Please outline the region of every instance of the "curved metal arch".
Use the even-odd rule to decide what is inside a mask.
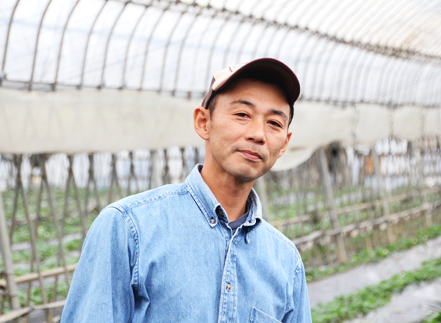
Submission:
[[[85,65],[87,57],[90,40],[92,34],[96,23],[100,16],[104,8],[108,2],[108,0],[104,0],[102,7],[101,7],[96,16],[88,34],[88,36],[86,42],[86,46],[84,52],[83,62],[82,64],[80,82],[77,86],[78,89],[81,89],[83,85],[85,69]]]
[[[29,87],[28,88],[30,92],[32,89],[32,85],[34,76],[36,59],[38,51],[39,40],[41,31],[41,28],[46,14],[49,7],[52,2],[52,0],[49,0],[47,4],[39,24],[37,35],[35,48],[34,51],[33,60],[31,72],[31,75],[29,83]]]
[[[280,53],[283,46],[283,44],[285,44],[288,37],[288,35],[293,29],[289,27],[287,21],[288,23],[288,18],[284,21],[283,25],[285,26],[285,33],[281,38],[281,40],[278,47],[277,48],[276,52],[275,57],[279,58],[280,57]],[[293,6],[293,7],[286,17],[290,17],[293,12],[295,11],[296,7],[297,6]],[[285,4],[290,2],[289,0],[284,3]],[[279,14],[281,11],[278,12],[278,13]]]
[[[306,84],[308,84],[309,78],[308,74],[311,63],[310,62],[313,57],[317,56],[317,53],[314,45],[321,40],[321,39],[317,37],[313,37],[315,41],[313,45],[309,46],[310,50],[306,56],[306,60],[304,70],[304,74],[303,79]],[[336,24],[338,21],[342,21],[337,17],[327,16],[326,18],[322,19],[320,23],[317,27],[318,30],[322,25],[326,23],[330,20],[332,25]],[[316,86],[315,84],[317,83],[311,83],[311,93],[309,97],[310,98],[314,97],[313,96],[315,91],[314,90]],[[316,64],[315,69],[316,75],[320,65],[320,64]],[[331,58],[333,57],[334,53],[333,51],[331,54]],[[313,78],[313,82],[315,82],[316,78],[315,81]]]
[[[404,89],[410,86],[409,74],[415,71],[412,71],[413,66],[414,68],[415,62],[410,61],[407,61],[407,65],[406,63],[402,68],[403,74],[405,75],[401,78],[404,80],[400,85],[396,92],[393,94],[397,93],[397,106],[401,106],[406,104],[405,99],[405,98],[402,94]]]
[[[174,94],[177,90],[177,85],[179,77],[180,67],[182,58],[182,54],[183,48],[191,31],[195,24],[195,22],[204,9],[203,7],[199,7],[199,11],[195,14],[193,20],[186,31],[183,38],[182,38],[177,57],[177,62],[176,67],[174,84],[173,89],[174,89],[172,94],[174,95]]]
[[[386,47],[387,47],[389,42],[391,39],[389,39],[386,43]],[[381,37],[384,39],[385,37],[386,36]],[[389,63],[388,66],[386,67],[389,67]],[[381,42],[381,39],[380,40]]]
[[[393,88],[390,93],[391,93],[391,97],[390,102],[396,102],[393,104],[397,105],[400,105],[400,90],[403,85],[403,79],[402,74],[406,72],[408,68],[405,68],[413,63],[413,62],[408,60],[404,60],[406,61],[403,61],[398,72],[395,76],[395,82]]]
[[[397,39],[396,44],[402,44],[404,43],[400,40],[410,39],[414,38],[416,35],[421,29],[422,28],[418,28],[412,33],[408,34],[400,33],[400,30],[401,26],[394,25],[393,28],[386,29],[383,35],[382,36],[383,39],[387,39],[389,36],[389,40],[388,42],[389,44],[391,38],[395,36],[399,36],[400,37],[395,39]],[[425,14],[424,16],[425,9],[421,8],[418,12],[413,11],[410,15],[412,17],[414,21],[416,17],[424,19]],[[429,20],[425,22],[426,25],[429,21],[430,23],[433,21]],[[407,17],[403,17],[404,22],[406,18]],[[399,46],[404,49],[403,45]],[[411,2],[407,3],[410,5]],[[408,49],[412,50],[411,48]]]
[[[4,72],[5,70],[6,63],[7,53],[9,42],[10,33],[12,25],[16,10],[19,4],[20,0],[17,0],[17,1],[11,14],[11,18],[10,18],[6,35],[6,40],[5,45],[3,58],[2,65],[0,72]],[[0,80],[0,86],[1,84],[1,78]]]
[[[370,14],[369,11],[374,11],[376,7],[375,6],[369,7],[370,4],[372,4],[368,1],[364,1],[361,6],[357,8],[358,10],[358,12],[363,12],[359,15],[358,15],[354,13],[352,16],[350,14],[350,18],[346,20],[346,25],[350,25],[355,20],[354,25],[351,26],[351,29],[356,29],[356,25],[360,23],[360,19],[358,19],[359,16],[363,16],[362,17],[366,15],[368,16]],[[339,32],[333,32],[333,27],[332,24],[328,32],[330,35],[335,34],[335,35]],[[368,7],[368,12],[366,12],[364,6],[367,5]]]
[[[255,4],[254,2],[254,7],[252,9],[250,13],[250,15],[251,17],[253,13],[255,8],[264,0],[256,0]],[[245,1],[239,1],[241,2],[237,5],[236,10],[235,12],[239,13],[241,12],[240,7],[243,3]],[[222,7],[225,7],[226,1],[224,1],[224,6]]]
[[[322,3],[326,3],[326,1],[322,0],[315,0],[315,3],[311,3],[307,1],[300,1],[300,4],[306,4],[304,5],[304,9],[303,11],[298,13],[296,17],[303,17],[295,21],[301,22],[300,21],[300,19],[304,19],[305,21],[309,21],[311,20],[311,16],[315,15],[320,9],[322,6],[319,5]],[[298,23],[293,27],[300,30],[298,31],[304,31],[306,30],[300,28],[299,24]],[[290,18],[287,18],[286,21],[289,21]]]
[[[403,63],[397,59],[390,59],[383,71],[378,77],[382,80],[373,86],[377,86],[377,93],[378,103],[384,105],[393,105],[394,103],[393,101],[387,102],[388,96],[390,89],[391,83],[393,82],[395,70]]]
[[[176,21],[170,33],[165,46],[165,52],[163,56],[162,68],[161,71],[159,83],[159,92],[162,92],[164,75],[166,63],[167,56],[168,54],[168,50],[170,45],[171,39],[173,36],[177,27],[179,24],[184,14],[184,11],[182,11],[179,17]],[[187,5],[187,9],[189,6],[190,5]]]
[[[144,10],[138,19],[130,35],[128,43],[126,49],[123,67],[121,85],[120,89],[124,89],[125,88],[126,80],[126,71],[128,59],[129,49],[130,49],[132,40],[135,33],[141,20],[142,20],[151,4],[152,4],[153,0],[151,0],[149,4],[145,6]]]
[[[378,15],[371,15],[367,22],[361,27],[356,36],[353,37],[356,39],[362,39],[369,34],[373,34],[384,28],[385,22],[386,24],[389,19],[388,13],[384,15],[381,15],[380,19],[375,23],[376,28],[374,29],[370,23],[374,19],[378,19]],[[394,3],[391,1],[382,7],[380,6],[382,12],[388,12],[396,15],[405,10],[410,3],[409,2],[398,10],[394,10]],[[380,5],[380,0],[379,3]]]
[[[352,82],[353,82],[352,77],[355,72],[357,66],[355,63],[357,60],[356,58],[354,62],[352,60],[354,55],[360,56],[360,50],[358,49],[352,48],[347,55],[341,55],[342,58],[345,57],[346,63],[341,72],[341,82],[338,89],[337,94],[337,101],[340,101],[348,103],[355,103],[350,100],[350,95],[349,89]],[[349,50],[347,45],[344,50]],[[353,72],[351,75],[351,70]]]
[[[315,70],[315,80],[320,80],[315,83],[319,85],[314,85],[314,89],[317,88],[319,89],[317,96],[317,99],[319,99],[320,94],[323,90],[326,80],[331,64],[329,64],[337,53],[335,49],[343,45],[338,43],[331,43],[327,46],[331,47],[331,49],[327,48],[327,51],[331,53],[327,56],[323,56],[319,61]],[[325,101],[331,101],[331,96],[325,99]],[[314,98],[315,92],[317,91],[313,91],[311,97]],[[321,75],[319,78],[319,71],[322,71]],[[337,64],[333,64],[332,67],[337,66]],[[350,47],[344,47],[346,49]],[[331,91],[332,96],[333,91]]]
[[[293,30],[289,28],[285,28],[285,32],[283,36],[282,36],[275,52],[275,56],[276,58],[280,58],[280,54],[283,47],[283,45],[287,43],[286,41],[288,38],[288,34],[293,31]]]
[[[227,57],[232,47],[233,40],[236,39],[237,35],[239,34],[239,30],[240,30],[244,22],[248,20],[246,19],[249,17],[243,16],[242,17],[242,18],[238,24],[237,28],[236,29],[232,34],[227,46],[224,52],[224,56],[222,66],[226,67],[227,65]],[[243,4],[244,0],[240,0],[236,8],[236,12],[239,12],[239,9],[242,4]],[[261,1],[260,0],[257,2],[259,3]]]
[[[391,28],[386,27],[388,23],[387,18],[386,21],[383,25],[378,27],[377,30],[382,32],[380,40],[381,39],[388,39],[387,43],[390,43],[390,41],[395,35],[400,34],[400,30],[401,26],[393,25],[392,24]],[[403,6],[398,13],[394,13],[393,16],[397,14],[401,15],[407,12],[406,11],[405,9],[411,5],[411,2],[408,2],[407,5]],[[422,9],[416,12],[412,12],[411,17],[413,17],[417,16],[422,12],[424,12],[424,9]],[[403,45],[399,46],[400,42],[396,42],[397,45],[398,43],[399,48],[403,48]],[[404,16],[402,20],[406,20],[406,16]],[[406,35],[407,39],[408,35]],[[387,44],[386,47],[388,46]]]
[[[239,22],[237,27],[231,35],[230,41],[228,43],[224,52],[223,62],[222,66],[226,67],[227,65],[227,60],[228,54],[231,50],[233,42],[236,38],[239,33],[239,32],[245,21],[247,21],[247,19],[246,17],[242,17],[241,21]]]
[[[250,28],[247,33],[244,39],[246,40],[241,44],[241,45],[238,52],[236,62],[241,62],[240,58],[241,58],[244,47],[247,39],[249,39],[249,37],[251,34],[254,27],[257,23],[257,21],[255,21],[251,24]]]
[[[202,42],[205,36],[205,35],[210,28],[211,25],[214,19],[219,13],[219,11],[214,11],[206,27],[202,33],[200,35],[198,43],[196,49],[195,58],[193,61],[192,71],[190,83],[190,89],[193,89],[194,79],[194,77],[196,73],[197,59]]]
[[[331,53],[329,57],[322,57],[315,70],[316,71],[315,80],[319,80],[318,74],[319,68],[320,70],[322,64],[322,60],[327,58],[327,62],[330,62],[334,57],[336,53],[335,49],[339,47],[339,43],[332,42],[328,45],[333,47],[331,50],[328,49]],[[341,30],[348,26],[349,22],[348,20],[341,20],[338,16],[332,21],[331,21],[330,25],[335,27],[336,30]],[[322,68],[323,72],[321,80],[322,86],[320,86],[321,91],[325,81],[331,64],[323,64],[324,67]],[[351,12],[359,10],[360,6],[354,5],[346,9],[346,12],[352,13]],[[351,47],[346,45],[343,49],[347,52]],[[338,93],[334,89],[327,100],[331,100],[332,93]],[[317,86],[315,84],[312,94],[312,98],[315,94],[315,91],[314,91]],[[340,56],[341,61],[345,57],[342,53]],[[320,25],[322,25],[328,21],[325,20],[324,19]],[[340,61],[338,64],[332,66],[340,66]],[[334,87],[337,83],[336,81]],[[317,93],[320,95],[320,92]]]
[[[269,51],[275,38],[276,34],[282,27],[279,25],[277,25],[273,33],[270,37],[270,39],[267,45],[266,46],[265,53],[264,51],[263,57],[268,57]]]
[[[419,69],[418,74],[418,75],[415,80],[416,80],[415,84],[409,92],[410,94],[410,100],[412,105],[416,105],[417,103],[418,94],[422,85],[423,81],[421,80],[430,70],[431,66],[426,65]]]
[[[349,65],[349,60],[353,53],[353,49],[347,46],[343,45],[341,47],[342,51],[338,55],[336,59],[337,61],[336,63],[331,65],[337,66],[339,69],[337,75],[334,80],[332,86],[332,90],[328,100],[336,102],[340,102],[344,104],[348,103],[347,97],[346,100],[341,98],[341,93],[344,86],[345,78],[345,72],[346,68],[351,65]],[[329,66],[325,70],[325,80],[328,72],[329,74]]]
[[[80,1],[81,0],[77,0],[74,5],[71,11],[70,12],[63,29],[62,36],[60,44],[59,51],[57,57],[57,62],[55,76],[53,85],[53,89],[55,92],[57,83],[58,78],[59,70],[60,63],[62,50],[64,42],[65,33],[69,22],[71,17],[77,6]]]
[[[282,28],[289,30],[286,25],[278,24],[276,24],[276,27],[273,34],[270,38],[270,40],[266,47],[266,49],[263,55],[263,57],[268,57],[269,50],[275,38],[276,33]],[[286,4],[289,3],[289,0],[285,0],[283,4],[281,6],[280,4],[279,10],[275,13],[275,17],[278,17],[281,12],[283,11]]]
[[[208,57],[207,62],[206,77],[205,75],[206,84],[210,84],[211,74],[211,67],[213,52],[220,35],[223,30],[225,26],[229,21],[232,15],[230,12],[224,20],[217,33],[213,39],[213,41],[210,48]]]
[[[373,62],[378,58],[378,54],[377,54],[373,52],[369,52],[369,54],[363,62],[364,62],[364,67],[360,76],[360,83],[356,90],[356,94],[355,97],[357,97],[361,98],[357,101],[363,103],[367,103],[366,97],[365,95],[366,91],[365,90],[367,86],[367,82],[369,78],[369,74],[371,70],[372,62]]]
[[[307,43],[309,44],[309,40],[313,38],[316,42],[318,38],[319,37],[311,37],[311,35],[306,35],[304,40],[301,45],[297,46],[299,54],[300,52],[300,51],[306,47],[304,44]],[[293,64],[292,62],[293,69],[297,69],[297,65],[296,67],[297,62],[300,58],[301,56],[303,59],[303,55],[297,55],[295,56],[299,58],[298,60],[294,60]],[[319,6],[315,12],[311,12],[311,15],[316,16],[317,12],[321,11],[323,7]],[[290,62],[291,61],[291,57],[293,53],[292,50],[290,54],[288,57],[288,62]],[[319,26],[323,25],[323,21],[322,21]],[[331,2],[322,1],[322,2],[329,3]],[[307,58],[309,56],[308,54]]]
[[[410,105],[412,104],[411,100],[412,100],[411,92],[409,89],[413,88],[418,82],[420,75],[422,71],[421,67],[416,63],[414,61],[414,64],[410,65],[409,74],[410,72],[412,77],[407,77],[407,80],[403,97],[404,99],[404,105]]]
[[[142,71],[139,90],[143,90],[144,80],[145,70],[146,66],[148,53],[151,41],[152,38],[155,31],[162,19],[165,13],[170,7],[173,4],[170,2],[163,10],[155,24],[152,29],[146,44],[143,62],[142,68],[141,73]]]
[[[378,73],[378,75],[373,74],[371,68],[368,74],[366,84],[369,85],[373,84],[377,84],[378,82],[379,81],[375,82],[380,76],[381,78],[381,73]],[[378,70],[384,70],[385,66],[390,63],[390,62],[386,56],[378,55],[380,56],[377,56],[375,61],[379,61],[380,66],[379,66]],[[373,103],[377,103],[371,98],[368,102]],[[366,91],[365,90],[363,96],[367,95],[366,94]],[[373,86],[369,86],[370,89]],[[375,92],[376,91],[372,92],[375,93]],[[375,94],[374,97],[375,99]]]
[[[284,10],[286,5],[289,4],[290,0],[285,0],[279,7],[279,8],[276,12],[274,16],[275,18],[276,16],[276,19],[273,20],[276,21],[277,17],[278,17],[283,10]],[[268,10],[270,7],[269,5]]]
[[[392,57],[384,56],[382,55],[385,59],[389,61],[389,64],[387,66],[387,70],[390,65],[390,61],[391,63],[394,59],[390,58]],[[387,44],[384,46],[388,47],[389,45],[389,41],[392,39],[389,39],[386,43]],[[366,79],[367,81],[370,77],[370,74],[372,73],[369,73]],[[379,84],[382,82],[375,82],[375,84]],[[383,36],[380,40],[385,38],[385,36]],[[379,91],[379,90],[375,92],[376,93],[380,92]],[[385,77],[384,78],[384,73],[383,76],[383,81]],[[381,76],[379,75],[378,75],[377,78]],[[381,56],[376,57],[378,58]],[[364,93],[363,96],[364,98]],[[403,11],[403,8],[402,9]],[[381,87],[380,88],[381,90]]]
[[[102,70],[100,83],[98,87],[100,90],[104,85],[104,78],[107,61],[108,50],[111,38],[112,38],[113,32],[120,18],[130,2],[130,1],[126,2],[125,2],[122,8],[114,22],[111,29],[107,40],[106,45],[103,61],[103,66]]]
[[[320,9],[315,10],[317,11],[313,11],[314,6],[312,5],[308,6],[306,4],[304,10],[298,15],[300,16],[307,17],[304,19],[309,20],[310,16],[316,14],[316,12],[320,10]],[[304,47],[303,44],[311,37],[305,37],[302,42],[300,46],[294,46],[293,49],[297,49],[300,54],[300,50]],[[295,30],[297,30],[299,34],[301,34],[303,30],[301,30],[297,25],[293,27],[289,27]],[[293,53],[293,50],[291,50],[286,61],[289,65],[290,60],[291,62],[291,57]],[[315,2],[317,3],[315,4],[319,4],[326,1],[322,0],[319,0]],[[296,70],[295,64],[295,60],[292,66],[293,66],[293,70]],[[287,22],[289,21],[290,17],[291,16],[287,16],[286,21]],[[296,11],[292,10],[291,14]],[[305,3],[307,2],[302,2]]]
[[[361,76],[363,69],[361,64],[360,66],[360,61],[363,61],[364,57],[370,52],[366,51],[363,51],[362,49],[354,50],[354,54],[358,54],[356,59],[354,63],[354,67],[359,66],[359,71],[358,78],[355,77],[357,68],[353,68],[351,71],[349,68],[349,73],[352,75],[349,77],[346,96],[348,98],[348,102],[350,102],[354,104],[359,101],[357,101],[357,99],[356,95],[353,95],[353,100],[351,97],[351,93],[356,93],[354,89],[358,88],[359,84],[361,81]]]
[[[329,25],[334,29],[338,31],[342,28],[337,24],[342,24],[347,25],[349,22],[349,20],[342,19],[342,16],[350,15],[350,14],[354,8],[358,9],[359,7],[357,1],[353,1],[349,4],[345,5],[344,1],[340,1],[339,5],[335,8],[331,8],[331,10],[326,10],[322,8],[321,10],[323,14],[327,16],[324,22],[322,17],[320,24],[313,30],[317,30],[318,33],[323,24],[324,26],[326,21],[330,21]],[[337,11],[340,7],[345,8],[342,12]],[[332,35],[331,31],[332,29],[325,33],[328,35]],[[334,13],[334,20],[331,19],[333,15],[328,13],[330,12]],[[331,1],[328,2],[332,5]]]
[[[237,63],[241,62],[241,58],[246,41],[249,37],[254,27],[257,23],[258,20],[254,20],[251,25],[245,38],[244,37],[245,41],[243,43],[242,41],[241,47],[240,47],[238,52],[236,61]],[[257,1],[254,8],[257,7],[258,4],[262,2],[262,0],[257,0]],[[253,11],[251,11],[250,17],[254,16],[253,15]],[[243,3],[242,1],[241,3]]]
[[[434,107],[439,106],[437,107],[441,106],[441,90],[437,90],[440,89],[441,89],[441,77],[439,77],[441,74],[440,68],[438,68],[438,77],[435,83],[434,84],[433,92],[432,93],[432,97],[430,101],[430,105]],[[437,100],[438,95],[440,98]],[[440,125],[440,130],[441,128],[441,123]],[[440,114],[441,116],[441,112],[440,110]]]
[[[431,107],[431,100],[429,97],[429,93],[433,92],[434,91],[429,91],[429,88],[422,88],[424,82],[425,83],[432,81],[430,80],[435,80],[440,77],[439,76],[439,70],[434,70],[433,67],[434,66],[426,65],[427,71],[424,78],[423,77],[421,81],[417,86],[417,87],[415,91],[415,98],[418,99],[418,97],[422,97],[421,100],[421,104],[419,105],[426,107]]]
[[[259,37],[258,38],[258,42],[257,40],[253,49],[251,57],[254,59],[256,58],[257,50],[260,44],[260,40],[262,40],[263,39],[265,34],[267,30],[270,26],[273,26],[273,23],[271,22],[267,22],[265,26],[262,30]]]
[[[401,39],[405,39],[409,38],[412,39],[423,30],[424,30],[424,27],[439,23],[439,17],[437,16],[433,16],[432,19],[428,19],[424,21],[424,23],[420,27],[415,29],[411,34],[404,36],[406,35],[402,35],[399,39],[400,39],[400,41],[396,41],[399,43],[401,42]],[[435,5],[435,7],[431,10],[438,8],[438,10],[441,6],[441,4],[439,3]],[[420,39],[419,37],[419,42],[415,43],[414,46],[417,47],[422,41],[421,37]],[[441,40],[440,42],[440,47],[441,45]]]
[[[351,71],[349,64],[346,64],[340,74],[342,75],[341,81],[336,92],[338,93],[336,101],[344,101],[348,103],[350,102],[349,89],[352,82],[352,76],[350,82],[349,79],[349,75],[347,81],[345,81],[346,69]],[[360,12],[364,6],[367,2],[363,2],[361,5],[352,7],[352,10],[348,8],[349,14],[347,15],[352,16],[353,19],[339,20],[344,22],[339,25],[336,23],[330,26],[337,26],[336,29],[341,30],[349,26],[351,22],[355,19],[356,15],[351,15],[355,12]],[[340,54],[340,60],[346,59],[347,62],[351,61],[353,55],[357,53],[361,48],[350,48],[353,49],[349,52],[349,56],[346,58],[346,55]],[[323,80],[326,80],[329,68],[329,64],[325,68],[323,72]],[[346,86],[347,92],[346,96],[342,95],[343,91],[343,86],[345,82],[349,85]],[[350,46],[345,46],[344,48],[345,52],[349,50]],[[353,77],[355,73],[355,67],[352,70],[353,71],[352,75]],[[332,35],[332,29],[328,32]],[[331,101],[331,96],[327,99]],[[322,81],[322,89],[324,83]],[[338,84],[336,81],[334,85]],[[333,46],[334,48],[338,46]],[[340,64],[335,64],[338,66]],[[327,60],[330,61],[330,59]],[[330,92],[333,93],[333,91]]]

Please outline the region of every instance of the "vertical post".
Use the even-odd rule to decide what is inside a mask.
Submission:
[[[425,194],[424,193],[424,177],[423,166],[420,149],[416,148],[414,143],[413,142],[409,142],[410,153],[411,157],[415,157],[415,164],[417,172],[417,184],[421,202],[422,206],[423,205],[427,203],[427,198]],[[432,225],[432,220],[430,212],[426,212],[425,215],[425,223],[426,227],[428,227]]]
[[[162,181],[161,170],[159,166],[159,155],[157,150],[153,150],[152,152],[151,150],[152,171],[153,172],[152,177],[153,183],[152,188],[155,188],[163,185]]]
[[[262,208],[262,215],[264,219],[268,221],[269,219],[269,208],[267,192],[266,187],[266,183],[265,176],[260,176],[256,181],[256,188],[261,202]]]
[[[320,171],[322,178],[322,184],[324,188],[327,199],[327,203],[329,208],[331,223],[333,229],[339,229],[340,225],[337,214],[336,209],[333,191],[332,185],[327,162],[325,154],[323,147],[320,147],[319,151]],[[340,233],[337,237],[337,258],[340,264],[347,262],[347,255],[345,247],[343,238]]]
[[[384,201],[385,195],[384,183],[380,168],[380,164],[378,156],[374,147],[372,150],[371,148],[371,156],[372,156],[375,175],[378,187],[379,197],[381,205],[382,211],[383,216],[387,218],[389,215],[388,206],[386,202]],[[387,236],[389,243],[392,243],[395,239],[395,235],[393,231],[392,225],[388,222],[387,223]]]
[[[13,269],[11,251],[8,232],[7,234],[5,215],[4,212],[2,195],[0,191],[0,243],[3,260],[6,276],[7,285],[10,296],[10,300],[12,309],[18,309],[20,308],[15,277]]]

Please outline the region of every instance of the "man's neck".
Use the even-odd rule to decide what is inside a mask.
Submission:
[[[242,182],[225,172],[220,172],[210,169],[210,165],[204,165],[204,166],[201,172],[201,176],[216,198],[225,210],[228,216],[229,222],[232,222],[242,216],[246,211],[246,201],[253,186],[254,182]]]

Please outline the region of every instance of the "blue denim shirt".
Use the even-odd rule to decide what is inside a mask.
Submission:
[[[295,245],[281,233],[262,219],[260,202],[254,190],[249,194],[250,208],[247,220],[232,236],[224,210],[203,180],[196,166],[184,183],[177,185],[168,185],[123,199],[106,207],[92,225],[83,246],[82,254],[75,272],[62,317],[62,322],[107,322],[190,322],[195,323],[218,322],[253,322],[257,323],[294,322],[312,322],[303,264]]]

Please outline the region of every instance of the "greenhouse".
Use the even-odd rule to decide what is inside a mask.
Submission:
[[[441,100],[441,6],[437,1],[323,0],[215,0],[185,1],[153,0],[1,0],[0,5],[0,223],[1,243],[0,274],[0,322],[58,322],[88,229],[103,207],[121,198],[166,184],[183,182],[195,165],[204,161],[205,146],[193,127],[193,110],[200,105],[214,73],[226,67],[263,57],[277,58],[294,70],[301,84],[301,95],[294,108],[293,134],[286,153],[275,164],[271,171],[256,181],[265,219],[296,244],[305,265],[313,322],[371,321],[384,322],[436,322],[441,316]],[[338,275],[358,281],[349,289]],[[366,287],[381,295],[374,301],[367,297]],[[412,257],[409,265],[401,266],[397,257]]]

